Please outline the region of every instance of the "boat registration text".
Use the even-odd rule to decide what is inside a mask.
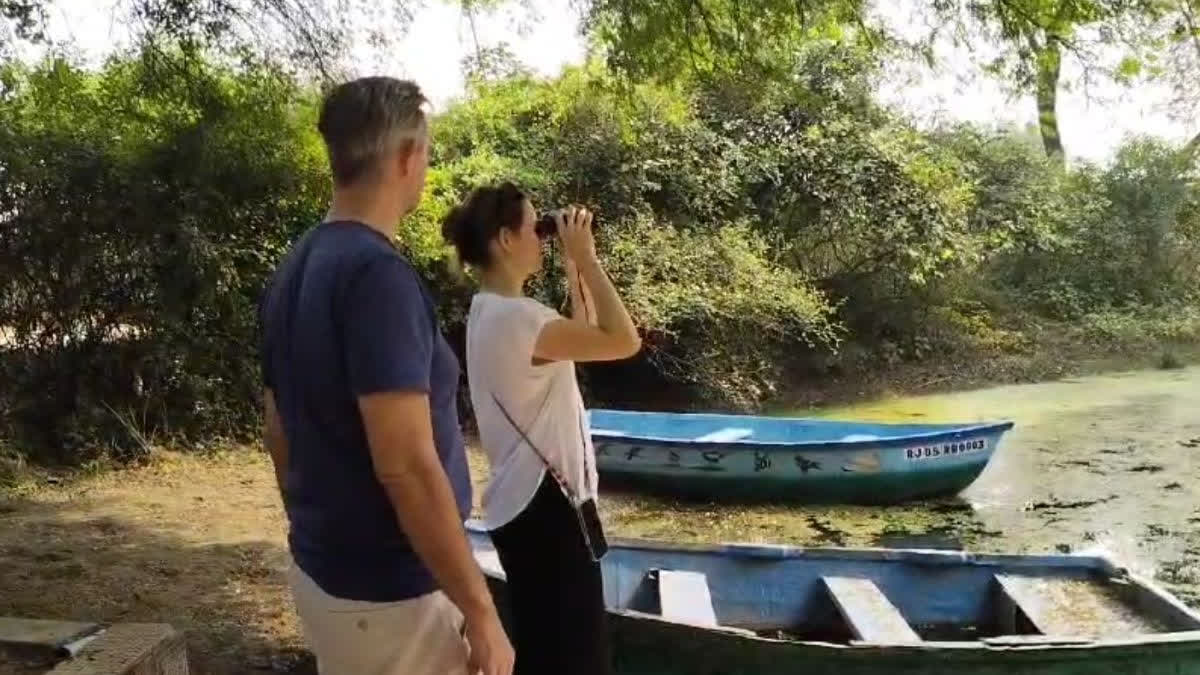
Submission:
[[[907,460],[916,461],[956,456],[980,452],[987,449],[987,439],[976,439],[970,440],[916,447],[905,448],[905,456]]]

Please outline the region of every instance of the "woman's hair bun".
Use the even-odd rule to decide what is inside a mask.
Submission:
[[[464,228],[463,223],[465,214],[465,210],[462,205],[456,205],[449,211],[443,219],[441,226],[441,233],[445,242],[457,247]]]
[[[481,186],[472,190],[465,200],[451,209],[444,217],[441,224],[441,231],[444,240],[455,247],[460,261],[465,264],[479,267],[486,266],[490,261],[489,242],[497,236],[501,228],[515,229],[520,227],[523,214],[523,206],[526,196],[517,186],[509,181],[495,186]]]

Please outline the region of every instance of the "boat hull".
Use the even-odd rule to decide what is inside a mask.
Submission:
[[[938,439],[895,443],[860,442],[817,447],[800,445],[703,444],[594,436],[598,469],[606,486],[624,486],[693,498],[716,500],[759,500],[828,503],[887,504],[958,493],[972,483],[987,466],[1006,428],[963,432]]]
[[[754,638],[699,630],[689,626],[611,612],[608,618],[614,675],[1084,675],[1194,675],[1200,672],[1200,636],[1193,642],[1092,648],[1086,650],[1001,648],[982,651],[945,646],[895,647],[820,645]],[[503,580],[487,579],[511,634]]]
[[[1200,673],[1200,645],[1195,634],[1191,640],[1107,647],[1007,648],[977,649],[927,643],[920,646],[859,646],[823,645],[751,638],[727,633],[700,631],[687,626],[612,613],[609,621],[617,675],[1104,675],[1180,675]]]

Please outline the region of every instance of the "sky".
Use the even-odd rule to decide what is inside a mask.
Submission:
[[[1200,120],[1194,121],[1195,130],[1169,118],[1164,107],[1170,93],[1161,87],[1145,85],[1130,89],[1099,87],[1086,95],[1081,90],[1060,93],[1059,120],[1065,147],[1071,160],[1106,161],[1121,141],[1131,135],[1146,134],[1180,141],[1200,130]],[[385,49],[362,49],[355,53],[355,68],[362,74],[389,74],[416,79],[437,108],[443,108],[463,91],[462,58],[474,50],[472,31],[461,10],[439,0],[429,0],[416,14],[408,30]],[[1031,97],[1012,98],[993,80],[970,76],[974,69],[960,65],[969,62],[966,51],[943,44],[939,51],[944,67],[931,76],[927,71],[917,82],[898,77],[884,83],[878,98],[905,111],[924,124],[949,121],[967,121],[988,125],[1029,125],[1036,117]],[[566,0],[531,0],[533,15],[523,11],[504,11],[476,22],[478,41],[485,46],[505,42],[519,60],[536,72],[551,77],[566,65],[583,62],[587,51],[577,29],[578,18]],[[59,0],[51,15],[51,38],[74,40],[87,58],[98,59],[124,38],[123,27],[111,20],[113,0]],[[891,24],[904,26],[916,7],[928,0],[888,0],[880,5]],[[1065,79],[1074,75],[1068,62]]]

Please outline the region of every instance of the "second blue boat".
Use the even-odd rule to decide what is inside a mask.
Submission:
[[[606,483],[628,485],[663,493],[695,498],[840,503],[884,504],[955,494],[970,485],[983,471],[1012,422],[964,424],[884,424],[737,415],[659,413],[594,410],[589,411],[598,469]]]

